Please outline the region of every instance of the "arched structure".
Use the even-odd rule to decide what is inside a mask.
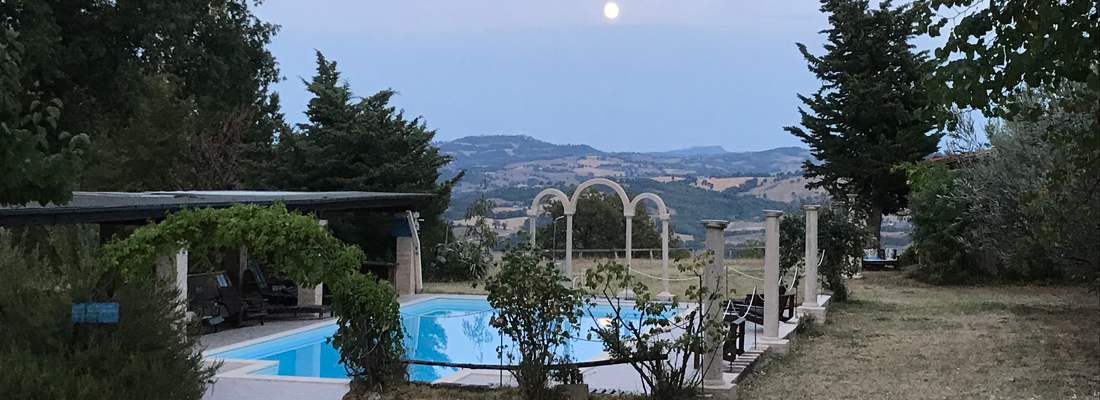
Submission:
[[[659,299],[671,299],[672,295],[669,289],[669,224],[670,216],[663,201],[659,196],[648,192],[637,195],[629,204],[629,209],[634,210],[639,203],[644,200],[649,200],[655,203],[658,209],[658,217],[662,223],[661,239],[662,243],[662,292],[656,296]],[[628,250],[627,254],[628,266],[631,262],[630,241],[631,233],[628,228],[627,246]]]
[[[528,210],[527,214],[529,218],[530,234],[531,242],[532,246],[536,246],[536,220],[540,213],[541,209],[539,204],[543,198],[552,196],[561,201],[566,214],[571,216],[575,209],[572,204],[568,196],[560,190],[553,188],[543,189],[533,200],[532,205]]]
[[[669,215],[662,199],[654,193],[642,193],[631,200],[625,190],[617,183],[605,178],[595,178],[584,182],[577,186],[571,198],[560,190],[551,188],[541,191],[533,200],[532,205],[527,214],[530,222],[530,233],[532,244],[535,244],[536,226],[536,220],[541,210],[539,203],[542,199],[552,196],[562,202],[564,214],[566,218],[565,262],[564,269],[566,276],[572,278],[572,219],[582,194],[588,188],[597,185],[609,187],[616,192],[623,204],[623,213],[626,224],[626,255],[628,268],[632,270],[632,219],[635,214],[635,207],[643,200],[650,200],[657,204],[658,210],[658,216],[662,222],[662,243],[663,291],[657,298],[671,298],[668,286],[668,267]]]

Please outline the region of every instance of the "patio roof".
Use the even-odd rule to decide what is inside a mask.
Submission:
[[[143,223],[164,218],[168,214],[184,208],[226,208],[236,204],[271,205],[281,201],[289,209],[304,213],[334,211],[398,212],[408,210],[415,211],[429,203],[432,195],[415,193],[357,192],[289,192],[267,191],[167,191],[163,192],[74,192],[72,201],[64,205],[31,203],[25,206],[0,206],[0,226],[15,226],[90,223]]]

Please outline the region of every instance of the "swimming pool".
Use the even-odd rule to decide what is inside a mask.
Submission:
[[[407,358],[423,360],[461,363],[502,364],[497,355],[497,347],[503,344],[510,347],[511,341],[488,324],[495,313],[486,300],[480,299],[440,297],[401,306],[402,321],[406,332],[404,344],[407,351]],[[277,364],[252,372],[254,374],[325,378],[348,378],[345,369],[339,362],[339,352],[325,341],[337,331],[336,323],[323,326],[281,337],[206,355],[211,358],[277,361]],[[581,338],[573,340],[562,350],[576,360],[584,361],[598,355],[603,349],[603,344],[597,340],[585,340],[583,332],[589,332],[596,322],[587,317],[581,320]],[[431,382],[457,370],[457,368],[414,365],[409,368],[410,380]],[[598,317],[612,312],[611,306],[601,305],[590,310]],[[636,318],[637,312],[627,305],[623,311]],[[676,312],[670,312],[666,317],[671,318]]]

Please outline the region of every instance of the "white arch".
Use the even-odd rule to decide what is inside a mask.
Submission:
[[[629,203],[629,209],[634,210],[639,203],[643,200],[648,199],[652,201],[657,205],[659,214],[658,217],[662,220],[668,220],[669,216],[666,206],[662,199],[655,194],[646,192],[638,195]]]
[[[657,204],[658,210],[658,217],[662,223],[661,239],[662,243],[662,277],[663,291],[656,296],[658,299],[669,300],[673,297],[669,291],[669,250],[668,246],[669,240],[669,222],[670,216],[662,199],[655,194],[646,192],[638,195],[629,203],[632,210],[643,200],[650,200]],[[631,261],[630,254],[628,254],[628,263]]]
[[[631,218],[634,214],[634,209],[630,207],[631,203],[629,197],[623,188],[615,182],[605,178],[595,178],[586,181],[577,186],[571,199],[572,210],[567,210],[565,214],[574,214],[576,210],[576,206],[583,191],[592,186],[597,185],[601,185],[609,187],[617,193],[623,203],[624,211],[624,217]]]
[[[601,185],[606,186],[614,190],[622,202],[626,228],[626,255],[628,268],[632,268],[632,222],[637,204],[644,200],[650,200],[657,204],[659,218],[662,222],[662,243],[663,277],[664,291],[657,296],[658,299],[671,299],[671,295],[668,290],[668,265],[669,215],[666,205],[660,197],[652,193],[643,193],[638,195],[632,200],[620,184],[605,178],[594,178],[579,184],[575,189],[571,198],[561,191],[554,188],[544,189],[535,197],[527,213],[529,217],[531,242],[535,244],[536,227],[535,222],[541,210],[538,203],[546,197],[552,196],[562,202],[566,219],[565,262],[564,268],[566,276],[571,277],[572,273],[572,218],[575,213],[582,193],[588,188],[595,185]],[[626,295],[632,296],[633,292]]]
[[[571,201],[565,193],[558,189],[554,188],[548,188],[541,191],[534,199],[531,206],[527,212],[529,219],[531,243],[534,247],[536,244],[535,238],[536,234],[536,220],[541,211],[539,203],[544,197],[553,196],[563,203],[563,210],[569,210],[571,205]]]

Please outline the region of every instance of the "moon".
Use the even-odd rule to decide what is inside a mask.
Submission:
[[[619,7],[613,2],[607,2],[604,8],[604,15],[609,19],[614,19],[618,16],[619,12]]]

